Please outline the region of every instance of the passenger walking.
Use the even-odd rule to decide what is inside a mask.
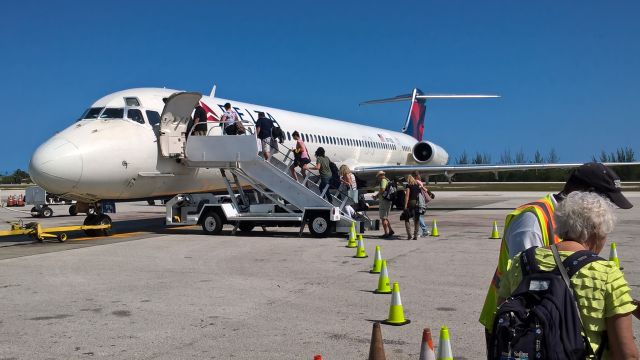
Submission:
[[[354,174],[353,174],[348,166],[343,164],[339,169],[341,185],[340,188],[340,192],[343,193],[355,203],[358,204],[358,195],[357,182]]]
[[[509,259],[516,254],[534,246],[543,247],[560,242],[561,238],[554,233],[555,225],[554,215],[555,209],[570,193],[577,191],[587,191],[594,192],[606,197],[619,207],[626,210],[633,206],[623,195],[621,191],[620,179],[615,172],[602,164],[592,162],[580,166],[572,171],[562,191],[557,194],[550,194],[533,202],[520,206],[508,215],[505,220],[504,234],[501,245],[497,267],[491,281],[480,317],[480,322],[485,326],[487,342],[490,335],[497,305],[497,293],[500,287],[502,275],[506,272]]]
[[[244,127],[238,117],[237,113],[231,109],[231,103],[225,103],[224,108],[225,109],[221,118],[221,121],[224,127],[224,133],[228,135],[235,135],[244,134]]]
[[[421,180],[421,177],[417,170],[412,173],[412,174],[420,188],[422,193],[424,196],[424,200],[427,202],[435,197],[433,193],[427,188]],[[424,218],[424,214],[420,214],[419,219],[419,224],[421,231],[421,236],[423,237],[427,236],[431,234],[426,225]]]
[[[192,131],[193,135],[198,136],[203,136],[207,135],[207,113],[202,106],[198,103],[195,107],[193,118],[193,127]]]
[[[290,168],[291,175],[297,182],[298,180],[297,175],[295,170],[296,166],[301,168],[302,177],[306,177],[306,171],[310,165],[310,159],[306,145],[303,140],[302,140],[298,131],[294,131],[292,134],[292,138],[296,141],[294,152],[294,162]]]
[[[319,147],[315,152],[316,160],[316,164],[315,169],[319,170],[320,180],[320,189],[321,193],[324,192],[324,197],[330,202],[330,196],[329,188],[332,177],[332,173],[330,165],[331,161],[325,154],[325,151],[323,147]]]
[[[417,240],[418,235],[420,212],[418,205],[418,199],[421,192],[421,188],[418,184],[415,178],[410,174],[407,178],[407,187],[405,191],[404,204],[404,211],[403,216],[404,218],[406,231],[408,236],[407,240]],[[413,232],[410,225],[410,221],[412,218],[414,223]]]
[[[374,199],[377,199],[379,203],[379,216],[384,232],[381,238],[389,238],[393,237],[395,233],[392,228],[388,218],[392,206],[392,202],[395,197],[395,188],[389,179],[385,175],[385,171],[378,171],[377,175],[378,185],[378,192],[374,195]]]
[[[633,338],[631,314],[638,309],[630,294],[631,290],[621,271],[614,263],[601,259],[586,264],[580,268],[570,280],[585,334],[595,355],[604,350],[603,359],[639,359],[638,350]],[[555,223],[554,234],[563,241],[555,244],[562,262],[574,252],[587,250],[597,254],[603,249],[609,233],[613,230],[615,219],[611,202],[596,193],[574,191],[567,194],[565,199],[558,205],[553,217]],[[502,277],[498,293],[498,302],[501,303],[515,291],[523,278],[524,265],[521,261],[521,257],[517,255],[512,258],[509,266]],[[552,271],[556,266],[553,250],[546,246],[527,251],[534,254],[528,264],[527,268],[538,265],[542,271]],[[625,200],[619,192],[613,192],[615,200],[622,201],[618,206],[626,206]],[[602,165],[588,165],[602,170]],[[584,175],[584,168],[578,171],[579,176]],[[588,359],[601,358],[588,355]],[[578,258],[573,264],[577,264],[582,259]],[[564,337],[557,342],[565,341]],[[532,292],[530,284],[528,288]]]
[[[256,123],[256,129],[257,137],[259,141],[259,151],[261,151],[264,158],[268,161],[270,154],[271,150],[272,136],[272,132],[274,125],[273,120],[265,116],[265,112],[258,112],[258,119]]]

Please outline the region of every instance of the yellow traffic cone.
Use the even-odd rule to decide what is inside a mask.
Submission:
[[[378,282],[378,286],[376,290],[374,290],[374,293],[379,294],[387,294],[391,293],[391,291],[389,277],[388,273],[386,260],[382,260],[381,263],[381,269],[379,278]]]
[[[451,347],[450,339],[448,329],[446,326],[442,326],[440,330],[440,334],[438,351],[437,360],[453,360],[453,357]]]
[[[620,263],[618,257],[617,250],[617,246],[615,242],[612,242],[610,246],[610,252],[609,261],[614,262],[619,269],[620,267]]]
[[[432,227],[431,236],[436,237],[440,236],[438,231],[436,219],[434,218],[432,223]]]
[[[350,228],[351,233],[356,237],[357,235],[355,221],[352,221]]]
[[[423,334],[420,355],[419,360],[436,360],[436,355],[434,349],[431,333],[431,331],[428,327],[423,330]]]
[[[361,235],[359,235],[357,251],[355,256],[353,257],[356,258],[367,258],[368,256],[366,253],[364,244],[364,240],[363,240]]]
[[[500,235],[498,231],[497,221],[494,221],[493,224],[493,228],[491,234],[490,239],[501,239]]]
[[[381,254],[380,247],[379,245],[376,245],[375,250],[374,261],[373,266],[371,271],[370,269],[370,273],[377,274],[381,273],[382,258]]]
[[[356,248],[357,246],[356,237],[354,232],[350,230],[349,232],[348,241],[347,245],[345,246],[348,248]]]
[[[383,324],[399,326],[411,323],[409,319],[405,319],[400,294],[399,286],[397,282],[393,283],[392,297],[389,312],[388,319],[382,322]]]

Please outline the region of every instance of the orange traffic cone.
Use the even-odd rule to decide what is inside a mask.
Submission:
[[[431,331],[428,327],[423,330],[422,342],[419,360],[436,360],[436,356],[431,335]]]
[[[376,321],[373,325],[369,355],[368,360],[386,360],[383,344],[383,339],[382,339],[380,323]]]
[[[320,355],[315,355],[314,358],[314,360],[322,360],[322,356]]]

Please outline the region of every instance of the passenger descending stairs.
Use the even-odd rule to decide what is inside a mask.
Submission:
[[[279,143],[280,152],[274,153],[267,162],[258,153],[258,144],[256,138],[252,135],[227,136],[189,136],[186,147],[186,155],[184,160],[187,166],[194,167],[221,168],[228,188],[232,185],[240,192],[240,188],[237,177],[242,181],[259,191],[287,211],[294,211],[286,203],[293,205],[297,210],[302,211],[306,208],[323,208],[338,207],[344,220],[352,220],[343,209],[351,200],[346,196],[339,197],[333,194],[327,194],[331,202],[321,196],[329,189],[320,189],[318,184],[319,176],[311,171],[307,171],[307,176],[303,178],[298,172],[299,181],[292,178],[289,172],[290,166],[293,162],[293,151]],[[230,183],[225,175],[226,170],[230,171],[234,178],[234,185]]]

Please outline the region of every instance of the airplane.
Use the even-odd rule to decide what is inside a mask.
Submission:
[[[78,211],[89,213],[84,224],[103,224],[112,222],[108,215],[84,211],[88,206],[98,210],[100,201],[126,201],[165,198],[184,193],[218,192],[225,188],[219,169],[187,167],[170,147],[177,144],[183,149],[189,135],[188,131],[180,134],[180,139],[168,139],[161,123],[168,105],[165,101],[181,91],[163,88],[134,88],[109,94],[94,102],[75,122],[40,145],[33,154],[29,166],[29,173],[34,182],[50,193],[77,201]],[[366,185],[371,185],[376,173],[382,170],[389,174],[406,174],[417,169],[426,176],[444,174],[450,179],[455,173],[577,167],[582,164],[447,165],[449,156],[445,149],[423,138],[426,101],[432,99],[475,98],[494,98],[498,95],[452,95],[425,94],[417,88],[408,94],[385,99],[366,101],[363,105],[402,101],[410,101],[409,111],[401,132],[215,97],[215,85],[210,95],[200,97],[199,104],[208,114],[208,135],[221,135],[220,120],[224,104],[229,103],[246,128],[252,133],[259,112],[264,112],[285,134],[284,145],[290,148],[296,146],[291,134],[297,130],[306,144],[311,156],[318,147],[323,147],[334,163],[348,165],[358,176],[369,180]],[[189,108],[180,109],[183,117],[192,117],[193,107],[192,103]]]

